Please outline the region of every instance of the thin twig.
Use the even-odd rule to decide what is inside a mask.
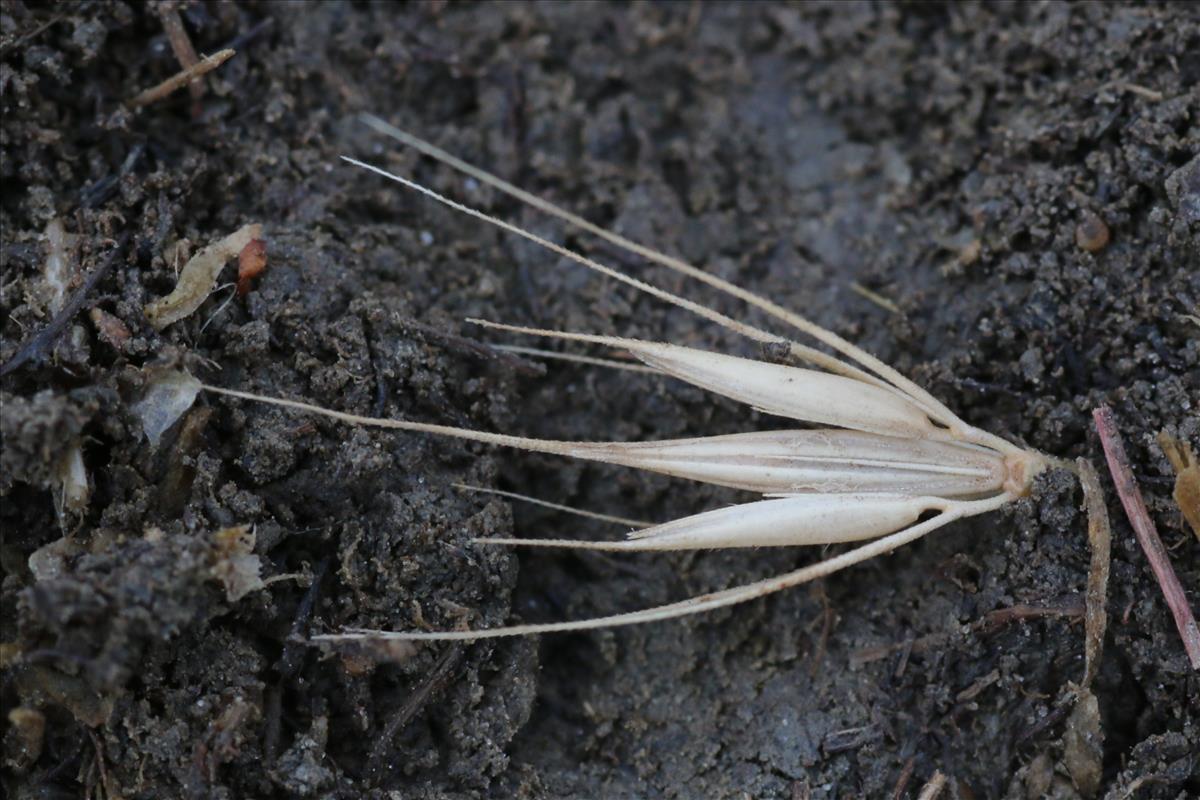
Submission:
[[[914,771],[916,758],[911,756],[904,764],[896,784],[892,793],[891,800],[900,800],[903,798],[908,785],[911,780]]]
[[[384,758],[395,737],[421,709],[425,707],[433,695],[444,687],[454,673],[463,655],[464,647],[460,643],[447,649],[421,683],[410,695],[389,721],[374,746],[370,755],[370,768],[376,775],[376,782],[380,777],[378,773]]]
[[[133,108],[137,108],[150,104],[195,81],[218,67],[237,53],[232,49],[225,49],[203,59],[192,66],[183,70],[155,86],[144,91],[128,101],[128,105]]]
[[[98,768],[101,784],[103,786],[105,795],[110,798],[114,797],[110,780],[105,761],[105,755],[103,743],[92,728],[89,727],[85,729],[92,742],[95,752],[96,763]]]
[[[1063,703],[1053,707],[1046,713],[1041,716],[1029,727],[1017,735],[1014,741],[1014,747],[1021,747],[1027,742],[1033,740],[1046,730],[1056,725],[1066,717],[1071,708],[1071,704]]]
[[[1154,102],[1160,102],[1165,98],[1162,92],[1138,85],[1126,82],[1117,83],[1116,87],[1130,93],[1138,95]]]
[[[177,8],[163,5],[160,9],[160,18],[176,58],[185,70],[193,68],[200,60],[190,38],[187,33]],[[204,92],[204,87],[202,83],[192,83],[189,88],[193,100],[200,100]]]
[[[128,241],[130,234],[126,232],[119,237],[115,246],[75,292],[54,318],[42,329],[24,343],[12,357],[0,367],[0,376],[7,375],[28,361],[44,354],[74,317],[83,307],[88,296],[109,271]]]
[[[1134,476],[1111,410],[1104,405],[1093,411],[1094,420],[1117,491],[1140,545],[1145,553],[1174,619],[1193,669],[1200,670],[1200,630],[1192,613],[1185,593],[1171,564],[1169,557],[1146,507]]]
[[[331,562],[327,558],[320,561],[312,573],[310,585],[298,605],[290,632],[285,644],[283,653],[277,666],[282,677],[289,680],[297,674],[303,662],[303,656],[306,652],[304,630],[312,614],[322,581]]]
[[[70,13],[61,13],[52,17],[42,24],[22,35],[0,48],[0,55],[7,54],[9,51],[17,48],[36,37],[43,32],[55,24],[68,18]],[[82,6],[77,6],[73,11],[78,14],[90,9],[90,3]]]
[[[79,206],[84,209],[96,208],[113,196],[119,188],[121,180],[135,169],[146,150],[146,143],[138,142],[133,144],[118,170],[85,187],[80,193]]]

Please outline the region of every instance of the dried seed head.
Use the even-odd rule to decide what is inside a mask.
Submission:
[[[532,544],[608,550],[627,550],[828,544],[874,538],[872,542],[785,575],[638,612],[573,622],[439,633],[352,630],[317,640],[460,640],[598,628],[672,618],[738,603],[796,586],[891,551],[953,521],[996,510],[1029,491],[1031,481],[1050,461],[964,422],[940,401],[887,364],[803,317],[695,267],[597,227],[371,117],[372,126],[505,193],[654,262],[712,286],[809,335],[846,357],[846,361],[765,331],[606,266],[512,224],[456,202],[410,180],[350,158],[345,160],[420,192],[431,199],[542,246],[563,257],[761,343],[786,345],[791,354],[827,371],[801,369],[656,342],[541,330],[479,322],[487,327],[623,348],[656,370],[773,414],[841,429],[778,431],[649,443],[570,442],[545,440],[403,420],[373,419],[302,403],[205,386],[221,394],[294,408],[356,424],[443,435],[471,441],[634,467],[764,493],[769,499],[702,513],[642,530],[624,541],[485,539],[487,544]]]

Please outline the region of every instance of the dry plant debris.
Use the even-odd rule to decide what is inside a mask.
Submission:
[[[1157,435],[1157,441],[1176,473],[1176,480],[1173,492],[1173,497],[1196,536],[1200,540],[1200,466],[1190,445],[1173,437],[1165,430]]]
[[[1096,470],[1087,459],[1079,458],[1077,463],[1084,496],[1091,561],[1088,575],[1085,620],[1085,676],[1081,688],[1089,691],[1097,672],[1107,624],[1107,589],[1111,560],[1111,529],[1102,490]]]
[[[134,415],[140,420],[144,433],[152,446],[157,446],[163,434],[183,416],[191,406],[202,387],[198,380],[182,371],[166,368],[150,370],[142,397],[132,408]]]
[[[945,788],[948,780],[946,775],[940,771],[936,771],[933,775],[923,787],[918,796],[917,800],[936,800],[941,794]]]
[[[95,307],[89,311],[89,316],[100,338],[116,350],[122,351],[133,334],[121,319],[99,308]]]
[[[235,55],[236,51],[232,49],[225,49],[204,58],[191,66],[184,69],[153,87],[149,88],[130,99],[127,104],[132,108],[138,108],[155,102],[167,96],[177,90],[198,80],[224,63]]]
[[[159,15],[171,46],[176,58],[184,69],[192,68],[200,61],[199,57],[184,25],[178,9],[173,4],[165,3],[159,7]],[[188,86],[193,100],[199,100],[203,96],[204,86],[202,82],[194,81]]]
[[[72,276],[71,257],[76,237],[67,233],[61,218],[55,217],[46,225],[45,234],[47,245],[47,255],[44,272],[46,288],[49,294],[48,306],[52,313],[56,313],[62,308]]]
[[[1068,718],[1063,740],[1063,761],[1076,787],[1084,797],[1094,796],[1099,787],[1102,776],[1103,742],[1104,741],[1098,700],[1091,691],[1085,689],[1080,694]]]
[[[369,126],[481,182],[632,253],[711,286],[808,335],[840,354],[845,360],[756,327],[632,277],[511,224],[454,201],[408,179],[351,158],[345,160],[416,191],[437,202],[544,247],[554,253],[763,344],[778,347],[814,369],[780,365],[658,342],[517,327],[478,320],[469,321],[496,330],[601,345],[629,352],[649,368],[780,417],[831,427],[774,431],[642,443],[552,441],[410,421],[364,417],[300,402],[210,386],[212,392],[319,414],[352,424],[437,434],[477,442],[626,466],[763,494],[764,500],[719,509],[636,530],[623,541],[486,538],[478,544],[544,546],[616,551],[632,551],[834,544],[874,540],[853,550],[780,576],[645,610],[582,621],[443,632],[355,630],[315,638],[324,641],[376,639],[461,640],[585,629],[668,619],[744,602],[820,578],[912,542],[953,521],[996,510],[1029,493],[1034,477],[1051,465],[1075,471],[1075,466],[1017,446],[965,422],[932,395],[889,366],[835,334],[770,301],[693,266],[594,225],[377,118],[365,116]]]
[[[218,276],[227,261],[239,255],[250,242],[261,238],[261,224],[249,224],[203,249],[188,260],[181,272],[175,289],[167,296],[145,306],[146,317],[156,329],[160,330],[194,313],[215,288]]]
[[[206,569],[177,638],[151,630],[141,667],[100,735],[118,796],[279,795],[267,774],[315,716],[327,715],[335,794],[505,792],[551,786],[570,796],[789,796],[793,783],[885,798],[910,758],[909,800],[937,767],[954,778],[943,796],[1073,796],[1060,763],[1065,716],[1034,734],[1063,681],[1083,675],[1085,526],[1064,472],[1038,479],[1048,492],[822,582],[831,611],[810,591],[646,629],[465,648],[462,672],[387,747],[382,789],[356,770],[364,747],[447,648],[413,648],[407,664],[380,668],[367,645],[323,659],[305,639],[349,625],[394,629],[454,627],[445,596],[495,626],[508,608],[532,622],[614,613],[756,579],[820,559],[819,551],[774,550],[631,556],[480,548],[468,536],[571,535],[586,521],[453,494],[450,482],[480,483],[660,522],[732,492],[631,470],[376,430],[211,396],[192,405],[153,453],[129,411],[143,366],[161,357],[222,366],[197,378],[356,412],[564,439],[652,439],[785,427],[671,379],[546,364],[546,379],[525,381],[498,363],[469,359],[396,323],[405,314],[471,338],[462,315],[711,347],[743,343],[537,253],[344,169],[327,171],[339,148],[534,228],[676,291],[674,276],[569,233],[394,147],[384,156],[342,124],[359,108],[386,109],[414,129],[553,198],[803,312],[901,369],[971,423],[1047,453],[1091,457],[1080,403],[1108,392],[1138,406],[1114,407],[1148,505],[1197,613],[1192,532],[1170,497],[1175,475],[1150,440],[1164,427],[1200,453],[1187,399],[1199,397],[1194,235],[1186,214],[1200,194],[1164,195],[1164,178],[1194,156],[1187,133],[1196,122],[1186,5],[951,5],[944,15],[890,2],[824,9],[804,4],[592,5],[585,14],[552,14],[552,5],[355,4],[275,16],[273,28],[243,48],[267,4],[178,3],[197,49],[239,51],[211,75],[200,117],[185,88],[131,115],[113,106],[180,69],[153,6],[85,1],[44,29],[56,8],[14,0],[4,32],[5,158],[14,171],[5,209],[3,361],[54,315],[40,299],[48,215],[82,235],[66,298],[110,248],[98,238],[131,227],[136,238],[48,353],[2,379],[4,417],[49,389],[56,410],[79,422],[94,499],[73,536],[109,551],[113,537],[180,521],[200,546],[223,525],[257,522],[260,553],[280,570],[331,559],[310,624],[290,628],[305,587],[283,581],[230,606]],[[1174,796],[1192,789],[1200,743],[1191,675],[1149,570],[1115,563],[1114,616],[1096,689],[1109,729],[1102,796]],[[189,254],[164,267],[158,253],[181,236],[201,247],[254,220],[271,236],[270,266],[242,304],[220,287],[195,314],[155,336],[140,306],[170,292]],[[18,560],[57,535],[48,474],[70,436],[5,429],[5,448],[52,446],[49,457],[0,476],[6,517]],[[69,711],[46,707],[46,748],[33,773],[11,789],[77,796],[94,751]],[[59,627],[16,603],[27,588],[16,560],[3,595],[29,647],[62,646],[106,664],[105,634],[85,618]],[[245,748],[209,782],[187,775],[208,727],[246,686],[264,721],[243,725]],[[862,749],[804,764],[794,735],[873,724],[879,713],[908,722]],[[210,404],[213,415],[184,464],[200,468],[173,511],[158,499],[192,423]],[[967,636],[958,627],[1020,603],[1067,610]],[[120,563],[90,573],[108,596],[139,592],[166,570],[120,573]],[[1080,208],[1104,215],[1113,241],[1095,258],[1074,244]],[[83,318],[94,305],[121,319],[134,335],[119,353]],[[883,664],[845,670],[855,648],[907,639],[917,644]],[[849,293],[852,279],[894,298],[910,315],[896,319]],[[76,557],[45,591],[59,609],[74,602],[60,587],[92,578]],[[1057,785],[1026,794],[1019,771],[1044,752]],[[1002,678],[965,711],[943,704],[999,666]],[[1154,88],[1163,103],[1099,85],[1112,79]],[[294,678],[271,666],[282,646],[297,651]],[[80,388],[118,390],[95,415]],[[938,266],[961,252],[977,258],[945,280]],[[139,606],[108,603],[102,621],[130,618]],[[624,530],[586,523],[596,538],[622,538]],[[701,19],[693,37],[677,22],[694,9]],[[574,411],[554,404],[594,385]],[[353,651],[361,666],[352,676],[339,661]],[[1121,558],[1142,559],[1128,532]],[[483,332],[481,341],[536,343]],[[646,692],[661,713],[646,723]],[[356,713],[375,706],[364,733]]]
[[[1139,543],[1146,555],[1179,631],[1186,652],[1193,669],[1200,671],[1200,630],[1191,611],[1185,591],[1180,583],[1139,490],[1111,410],[1103,406],[1094,410],[1093,416],[1116,488]]]
[[[43,356],[73,318],[84,306],[88,296],[110,270],[129,239],[129,233],[120,236],[114,246],[100,263],[89,275],[66,303],[46,326],[20,346],[15,354],[0,367],[0,376],[10,373],[28,361]]]
[[[215,562],[212,568],[213,575],[223,584],[228,601],[236,602],[249,593],[263,588],[265,584],[261,577],[262,563],[260,558],[253,553],[256,541],[256,534],[250,526],[240,525],[221,529],[214,534],[215,554]]]

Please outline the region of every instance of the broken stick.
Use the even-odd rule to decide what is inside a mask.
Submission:
[[[136,108],[150,104],[195,81],[215,69],[237,53],[232,49],[226,49],[206,57],[155,86],[142,92],[130,100],[128,104],[131,108]]]
[[[1092,411],[1096,426],[1117,491],[1140,545],[1145,553],[1173,616],[1193,669],[1200,670],[1200,632],[1184,591],[1172,566],[1167,552],[1157,532],[1138,487],[1111,411],[1108,407],[1102,406]]]

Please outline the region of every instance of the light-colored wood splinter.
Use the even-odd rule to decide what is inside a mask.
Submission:
[[[434,434],[482,443],[631,467],[761,493],[764,499],[642,528],[617,541],[479,539],[479,546],[524,545],[626,551],[834,544],[870,540],[841,554],[779,576],[649,609],[585,620],[461,631],[388,631],[353,629],[314,638],[325,642],[370,639],[413,640],[462,640],[590,629],[670,619],[751,600],[817,579],[896,549],[954,521],[994,511],[1029,493],[1035,476],[1051,465],[1075,471],[1075,465],[1023,448],[965,422],[940,401],[893,368],[849,342],[792,311],[686,263],[601,228],[369,115],[366,123],[406,145],[569,224],[738,299],[837,352],[836,356],[746,323],[631,276],[381,168],[349,158],[345,160],[479,220],[540,245],[558,255],[753,340],[782,347],[810,368],[786,366],[658,342],[515,327],[474,320],[489,328],[610,347],[633,355],[651,370],[811,427],[654,442],[577,442],[546,440],[404,420],[371,418],[301,402],[212,386],[205,389],[227,396],[277,405],[351,424]]]
[[[235,55],[236,51],[232,49],[224,49],[202,59],[156,85],[140,93],[128,101],[128,105],[133,109],[151,104],[196,81],[217,68]]]

